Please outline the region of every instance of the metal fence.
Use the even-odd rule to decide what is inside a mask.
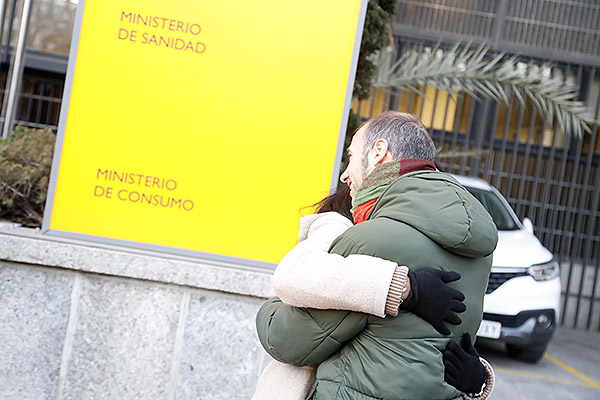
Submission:
[[[414,113],[424,122],[442,152],[458,155],[439,159],[441,165],[447,172],[479,177],[494,185],[502,192],[521,219],[528,217],[533,221],[536,234],[543,244],[553,252],[560,262],[563,291],[560,323],[566,326],[600,330],[600,144],[598,125],[592,127],[592,133],[579,138],[570,137],[544,120],[530,107],[523,107],[516,100],[508,107],[489,100],[476,100],[465,94],[451,94],[423,86],[424,98],[413,93],[391,90],[373,92],[370,99],[353,104],[354,111],[364,118],[392,109]],[[492,50],[521,55],[523,60],[552,61],[552,72],[580,86],[580,99],[586,103],[591,114],[600,120],[600,3],[593,0],[426,0],[422,1],[400,0],[393,24],[398,49],[416,45],[450,45],[458,42],[475,44],[486,43]]]
[[[64,79],[58,78],[52,78],[45,76],[26,72],[24,76],[19,97],[15,121],[15,125],[21,125],[33,128],[48,128],[53,130],[57,129],[63,91],[64,85]],[[6,70],[0,73],[0,88],[6,88]],[[0,89],[0,94],[4,100],[4,89]]]
[[[419,0],[398,0],[398,8],[393,21],[395,33],[403,36],[430,40],[487,42],[493,49],[536,57],[549,58],[559,61],[582,63],[592,65],[600,65],[600,3],[595,0]]]
[[[493,185],[502,192],[521,219],[528,217],[533,221],[536,234],[543,244],[555,254],[561,264],[562,272],[563,298],[561,324],[569,326],[600,330],[600,201],[600,163],[598,127],[594,127],[593,133],[583,138],[567,138],[556,130],[538,131],[547,124],[530,109],[519,105],[517,101],[507,107],[488,100],[477,101],[464,94],[449,100],[446,93],[425,88],[430,100],[405,92],[374,91],[371,99],[355,103],[354,111],[366,119],[388,109],[410,112],[418,116],[428,128],[441,153],[451,155],[438,160],[445,172],[480,177]],[[590,72],[598,80],[600,71],[594,68]],[[598,98],[595,104],[598,119]],[[462,155],[450,156],[457,152]]]

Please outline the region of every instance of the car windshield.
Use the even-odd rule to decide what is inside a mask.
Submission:
[[[498,230],[515,230],[519,229],[511,214],[505,205],[495,193],[491,191],[489,191],[467,187],[467,190],[473,194],[482,204],[490,214],[497,227]]]

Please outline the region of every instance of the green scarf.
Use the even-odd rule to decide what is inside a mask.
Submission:
[[[400,167],[401,160],[398,160],[377,165],[373,171],[368,175],[361,185],[357,193],[352,202],[352,211],[356,210],[357,207],[369,201],[381,196],[381,195],[393,181],[399,177]]]

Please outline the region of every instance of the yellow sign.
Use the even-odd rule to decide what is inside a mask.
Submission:
[[[80,3],[78,27],[75,32],[44,228],[52,233],[82,235],[90,238],[122,240],[131,245],[151,245],[275,264],[296,242],[299,210],[328,194],[340,150],[339,139],[346,120],[366,0],[272,0],[240,1],[88,0]]]

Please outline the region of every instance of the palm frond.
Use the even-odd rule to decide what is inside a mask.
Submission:
[[[455,45],[449,50],[442,50],[439,45],[431,48],[420,47],[407,50],[395,63],[391,62],[392,53],[388,51],[379,61],[379,72],[373,86],[379,88],[395,88],[420,93],[419,86],[428,85],[452,93],[465,93],[477,99],[483,96],[500,103],[509,104],[515,99],[524,107],[527,97],[538,113],[550,124],[556,121],[563,132],[579,137],[585,132],[591,132],[589,125],[595,122],[583,103],[577,100],[578,89],[577,85],[567,83],[557,74],[550,76],[551,66],[547,64],[539,65],[532,63],[522,64],[516,56],[508,58],[502,53],[488,58],[489,47],[483,46],[473,50],[466,46],[461,49],[459,45]]]

